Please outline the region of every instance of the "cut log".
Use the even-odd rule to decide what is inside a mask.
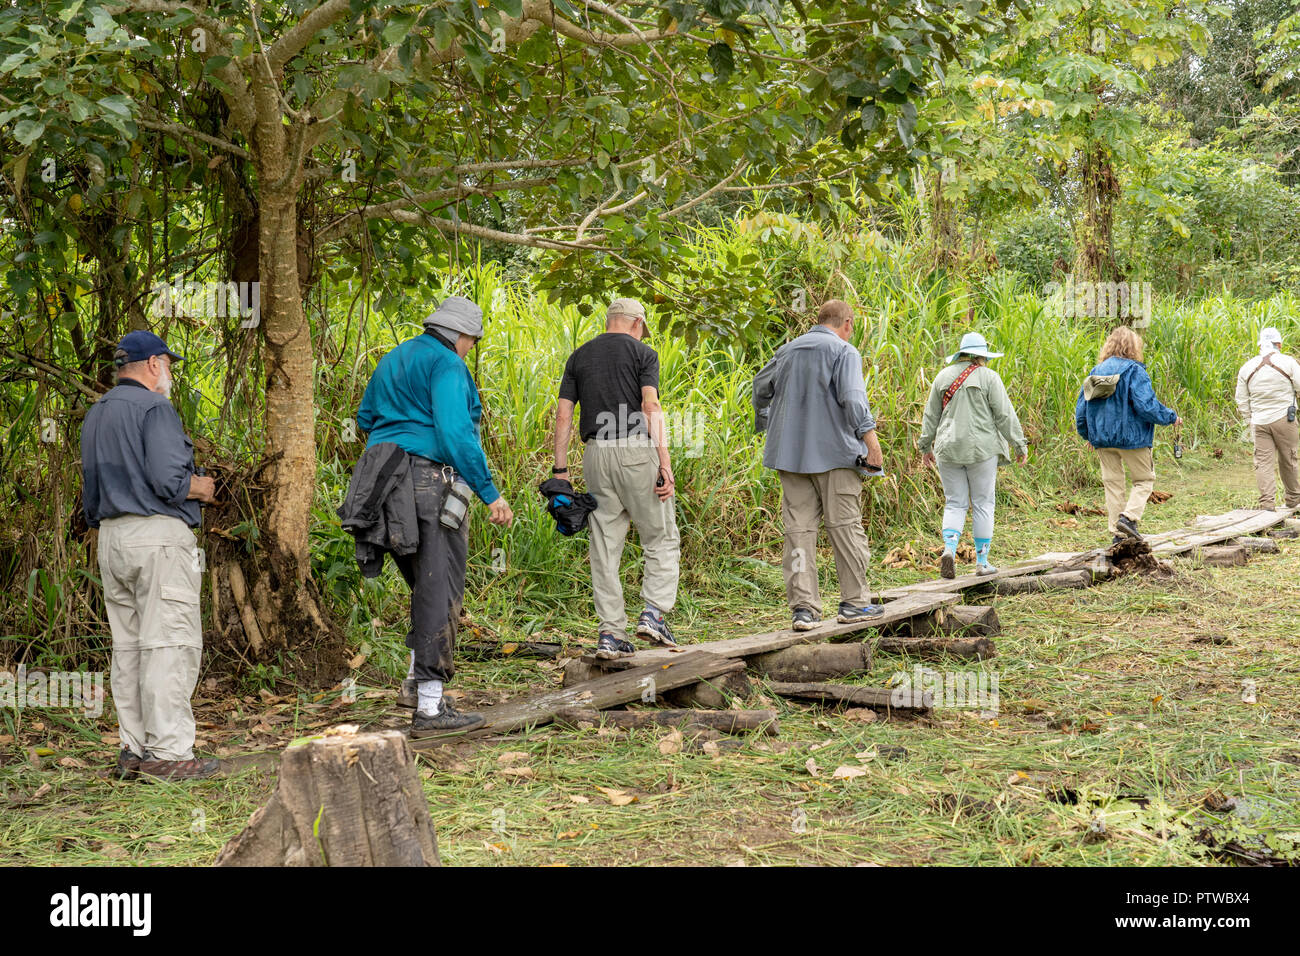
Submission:
[[[580,727],[585,724],[595,726],[601,724],[631,729],[654,727],[705,727],[724,733],[734,734],[752,732],[774,736],[779,733],[779,723],[776,712],[770,709],[747,710],[651,709],[626,711],[614,710],[603,711],[582,707],[567,707],[556,713],[556,723],[571,727]]]
[[[912,620],[908,629],[899,631],[899,637],[993,637],[1001,633],[1000,621],[996,609],[991,605],[956,605],[938,610],[934,614]]]
[[[268,802],[253,814],[247,827],[224,846],[216,861],[216,866],[440,866],[428,805],[406,736],[395,730],[358,734],[350,727],[341,730],[287,748],[281,757],[278,783]]]
[[[872,664],[871,646],[866,643],[845,643],[840,644],[798,645],[748,658],[747,664],[752,671],[773,680],[791,682],[805,682],[822,681],[869,671]]]
[[[1239,546],[1214,546],[1198,548],[1187,552],[1182,552],[1178,556],[1190,559],[1205,566],[1216,567],[1233,567],[1246,565],[1249,557],[1246,548]]]
[[[1266,531],[1271,538],[1282,540],[1300,538],[1300,529],[1296,529],[1284,527],[1278,527]]]
[[[438,746],[453,736],[474,737],[505,733],[550,723],[560,708],[576,705],[588,706],[599,710],[636,700],[652,702],[666,691],[744,668],[743,661],[725,658],[701,650],[675,655],[670,661],[614,672],[560,689],[551,690],[484,709],[485,725],[467,733],[452,733],[416,739],[411,744],[416,751]]]
[[[1279,552],[1280,548],[1276,541],[1271,538],[1265,537],[1246,536],[1234,539],[1228,544],[1242,547],[1249,553],[1264,553],[1269,554]]]
[[[810,682],[769,682],[768,687],[781,697],[834,702],[876,708],[927,711],[933,707],[933,692],[929,690],[917,690],[902,687],[884,688]]]
[[[1043,591],[1056,589],[1083,588],[1091,586],[1093,582],[1093,575],[1090,570],[1083,569],[1036,575],[1029,575],[996,581],[993,588],[999,595],[1007,595]]]
[[[662,695],[662,701],[676,708],[726,709],[730,706],[731,698],[745,700],[750,696],[752,689],[751,680],[743,668],[717,676],[718,677],[669,690]]]
[[[924,637],[908,637],[896,636],[882,637],[878,644],[878,651],[928,658],[946,655],[983,660],[996,656],[996,649],[993,641],[983,636],[964,636],[935,635]]]

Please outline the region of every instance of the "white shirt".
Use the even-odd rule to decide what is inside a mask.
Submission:
[[[1272,366],[1260,368],[1264,355],[1255,356],[1242,366],[1237,377],[1235,400],[1242,417],[1249,420],[1252,425],[1268,425],[1285,418],[1289,406],[1295,403],[1300,389],[1300,363],[1277,350],[1267,353]],[[1250,377],[1249,389],[1246,383]]]

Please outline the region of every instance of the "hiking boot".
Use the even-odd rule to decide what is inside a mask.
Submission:
[[[438,713],[433,716],[417,709],[412,717],[411,736],[417,738],[442,734],[475,730],[487,722],[481,713],[460,713],[445,695],[440,702]]]
[[[989,563],[986,562],[982,564],[977,564],[975,574],[983,576],[997,573],[999,569]]]
[[[650,642],[667,647],[678,647],[677,643],[665,618],[654,614],[648,610],[644,610],[639,618],[636,630],[637,635],[647,638]]]
[[[841,601],[839,607],[837,621],[844,624],[855,623],[882,615],[884,611],[883,606],[870,604],[859,607]]]
[[[217,775],[220,771],[220,762],[216,759],[197,758],[186,760],[164,760],[151,758],[140,762],[138,772],[141,777],[158,779],[175,780],[206,779]]]
[[[635,646],[628,641],[622,639],[611,633],[601,633],[598,642],[594,655],[597,659],[610,660],[631,656],[635,654],[636,650]]]
[[[399,692],[396,701],[396,706],[408,709],[415,709],[418,705],[418,682],[413,679],[405,679],[401,681]]]
[[[1111,548],[1113,548],[1117,545],[1126,540],[1126,536],[1124,535],[1117,534],[1113,536],[1112,541]]]
[[[1119,532],[1129,537],[1140,540],[1141,536],[1138,529],[1138,522],[1123,514],[1116,519],[1116,526]]]
[[[794,609],[792,623],[792,630],[797,631],[809,631],[814,629],[821,623],[819,615],[810,608],[802,607]]]
[[[955,554],[945,550],[940,559],[940,572],[941,578],[947,579],[951,579],[955,578]]]
[[[142,761],[151,758],[138,756],[128,748],[120,748],[116,764],[111,773],[118,780],[130,780],[137,777]]]

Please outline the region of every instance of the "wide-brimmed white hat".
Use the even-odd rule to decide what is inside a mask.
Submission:
[[[1001,357],[1004,353],[991,351],[984,336],[976,332],[969,332],[962,337],[958,351],[948,359],[949,363],[954,362],[963,355],[968,355],[987,358],[994,358]]]

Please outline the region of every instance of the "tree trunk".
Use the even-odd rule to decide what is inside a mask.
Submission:
[[[391,730],[361,735],[350,732],[328,735],[289,748],[282,754],[278,784],[269,801],[252,816],[246,829],[225,845],[214,865],[224,866],[440,866],[434,831],[412,752],[404,735]]]
[[[1122,274],[1114,259],[1113,250],[1113,221],[1114,207],[1120,196],[1120,186],[1115,174],[1109,153],[1104,145],[1095,143],[1084,149],[1081,164],[1081,212],[1079,225],[1076,231],[1076,257],[1073,269],[1076,281],[1093,282],[1112,282],[1121,280]]]
[[[865,642],[837,644],[798,645],[747,659],[748,666],[763,677],[778,681],[801,682],[822,681],[870,671],[872,661],[871,646]]]

